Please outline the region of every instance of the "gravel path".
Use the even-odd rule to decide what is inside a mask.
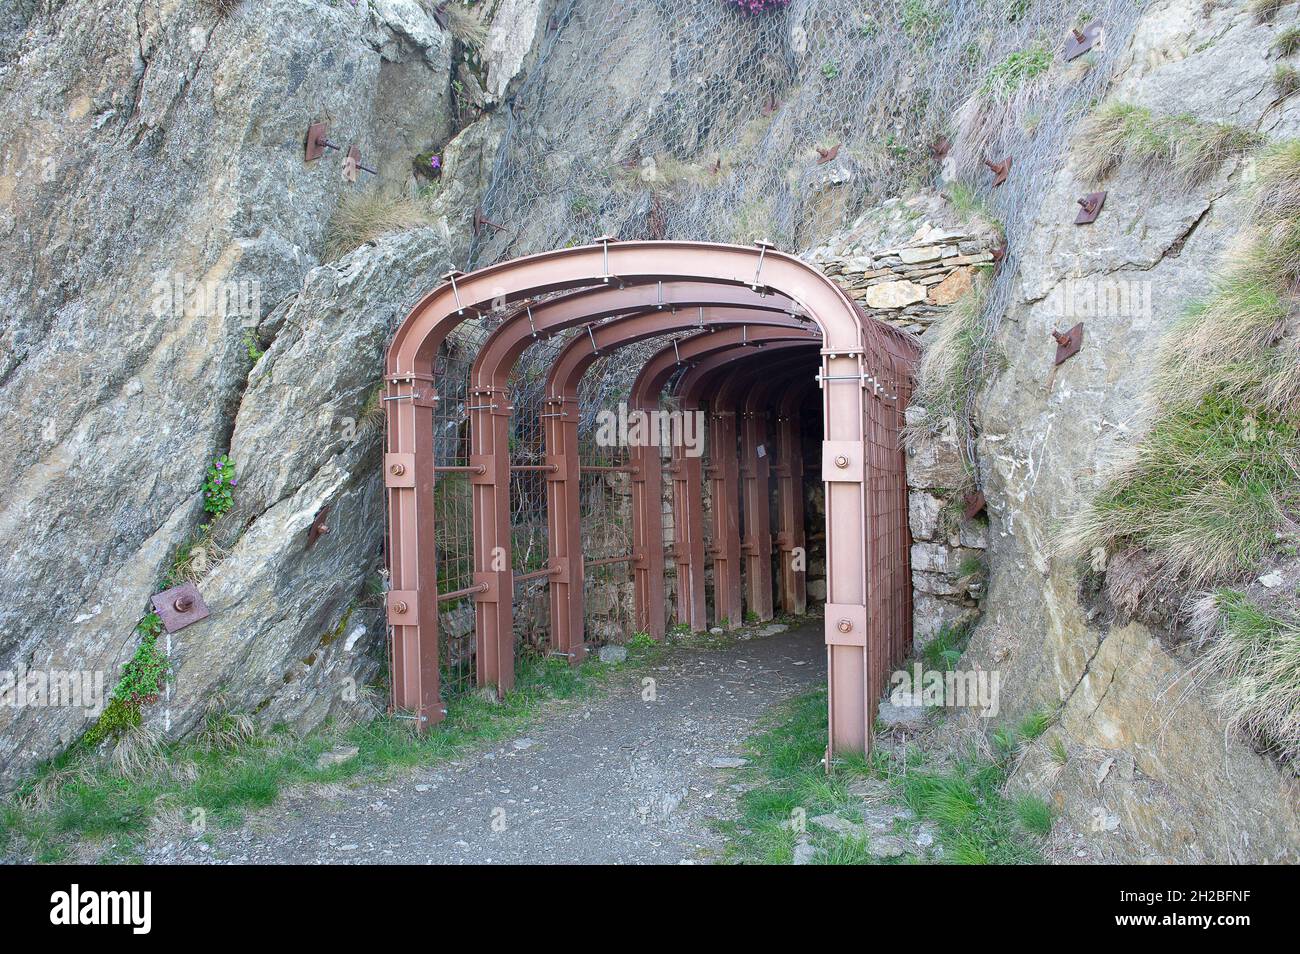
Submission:
[[[743,638],[718,649],[674,649],[655,665],[617,673],[597,696],[558,705],[528,731],[504,745],[384,782],[363,784],[326,799],[312,789],[289,793],[280,804],[251,818],[242,829],[213,831],[208,840],[157,840],[144,851],[143,861],[155,863],[693,863],[716,858],[722,843],[708,822],[731,816],[736,793],[724,764],[742,754],[742,743],[771,705],[825,682],[825,651],[820,620],[772,636]],[[654,701],[644,701],[645,678],[653,679]]]

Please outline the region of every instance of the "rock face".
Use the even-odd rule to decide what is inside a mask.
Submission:
[[[384,516],[380,462],[383,429],[366,409],[379,385],[384,348],[397,324],[450,263],[446,243],[435,229],[401,234],[309,272],[301,294],[267,320],[281,330],[254,368],[236,416],[229,454],[244,466],[236,515],[255,514],[230,551],[198,584],[214,615],[172,636],[173,685],[170,700],[172,729],[182,731],[204,712],[203,701],[219,688],[233,710],[258,712],[267,721],[314,726],[339,705],[356,701],[355,692],[377,672],[384,625],[374,594],[363,594],[363,583],[381,566]],[[312,540],[308,531],[319,518],[329,530]]]
[[[298,620],[300,574],[329,569],[329,547],[295,556],[274,533],[304,529],[301,512],[334,499],[343,528],[379,520],[376,498],[350,471],[357,454],[302,448],[301,471],[284,453],[314,426],[295,416],[256,424],[258,410],[291,405],[265,377],[292,373],[274,357],[313,338],[313,367],[300,370],[294,410],[346,412],[361,385],[339,370],[360,347],[370,385],[388,324],[412,281],[426,289],[446,263],[433,245],[377,282],[363,262],[307,278],[308,296],[321,305],[332,282],[340,297],[330,318],[294,311],[290,303],[317,261],[324,231],[346,183],[337,152],[309,165],[302,160],[307,124],[325,120],[339,145],[357,144],[388,187],[406,186],[412,155],[449,135],[449,40],[413,0],[385,0],[360,7],[282,0],[243,4],[221,19],[204,4],[71,0],[49,5],[21,4],[0,19],[0,228],[10,265],[0,276],[0,411],[16,430],[0,447],[0,539],[6,595],[0,606],[0,669],[101,669],[110,688],[136,645],[133,628],[178,544],[193,533],[200,519],[200,486],[207,462],[230,446],[232,430],[248,454],[237,470],[266,507],[208,593],[222,607],[252,593],[278,635],[238,622],[219,646],[192,639],[181,649],[175,711],[212,680],[191,679],[209,650],[285,675],[270,656],[337,624],[345,586],[321,582],[308,588],[333,594]],[[86,730],[83,714],[72,709],[18,710],[0,710],[0,786]],[[284,337],[254,371],[245,338],[274,309],[286,319],[263,327]],[[242,670],[220,663],[227,695],[264,696],[263,673],[243,682]],[[265,556],[266,572],[237,572]],[[243,390],[250,379],[255,391],[242,411]]]
[[[1104,183],[1080,181],[1072,159],[1047,188],[1034,226],[1020,250],[1020,279],[998,341],[1007,365],[979,403],[980,458],[992,521],[992,575],[986,615],[972,642],[973,664],[1002,671],[1002,711],[1015,719],[1035,708],[1060,709],[1060,732],[1071,757],[1063,770],[1041,756],[1027,762],[1020,780],[1054,800],[1085,854],[1106,859],[1216,862],[1300,859],[1300,825],[1294,781],[1225,730],[1223,718],[1192,685],[1187,652],[1167,649],[1141,624],[1112,625],[1079,604],[1075,567],[1054,554],[1053,532],[1101,480],[1101,463],[1140,433],[1139,398],[1154,364],[1156,339],[1208,285],[1243,222],[1245,164],[1231,160],[1199,187],[1178,187],[1124,167]],[[1238,10],[1215,9],[1204,15],[1190,1],[1153,4],[1142,19],[1115,83],[1114,94],[1162,113],[1237,123],[1273,138],[1294,137],[1300,124],[1300,100],[1274,101],[1265,54],[1274,32]],[[1085,321],[1083,351],[1053,371],[1051,330]],[[1130,282],[1129,307],[1081,311],[1068,303],[1090,301],[1103,283]],[[1110,191],[1104,211],[1090,227],[1073,226],[1073,199],[1097,187]]]

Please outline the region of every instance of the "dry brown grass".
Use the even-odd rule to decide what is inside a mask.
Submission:
[[[380,189],[348,192],[340,202],[326,232],[325,255],[327,260],[335,260],[367,244],[374,243],[388,235],[430,225],[432,220],[425,206],[417,200],[405,195],[392,194]]]
[[[161,734],[149,725],[141,724],[129,727],[119,736],[110,756],[110,762],[117,774],[126,779],[144,779],[166,777],[169,768]]]
[[[1092,182],[1103,179],[1123,164],[1130,164],[1149,177],[1165,180],[1184,188],[1203,182],[1231,157],[1241,154],[1259,142],[1256,134],[1231,124],[1200,121],[1189,115],[1159,115],[1144,107],[1128,103],[1112,102],[1101,107],[1087,122],[1077,141],[1081,177]]]
[[[1253,603],[1247,595],[1229,589],[1203,595],[1197,602],[1193,616],[1195,628],[1207,646],[1195,667],[1195,685],[1211,684],[1216,703],[1229,719],[1231,726],[1262,742],[1285,760],[1300,760],[1300,618],[1271,615]]]
[[[200,0],[202,6],[206,8],[218,18],[224,18],[233,12],[240,4],[243,0]]]
[[[422,7],[432,15],[441,17],[440,22],[445,22],[447,31],[464,45],[476,51],[480,51],[487,41],[490,25],[483,19],[478,6],[470,7],[454,0],[422,0]]]

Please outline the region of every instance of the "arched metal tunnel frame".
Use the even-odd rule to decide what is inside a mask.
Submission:
[[[507,693],[514,680],[513,591],[510,524],[510,374],[525,349],[541,337],[581,327],[553,361],[546,385],[544,472],[547,478],[548,561],[535,575],[550,585],[552,649],[576,662],[584,656],[582,583],[585,567],[577,513],[579,380],[597,355],[668,334],[698,331],[652,356],[632,389],[631,406],[654,408],[669,377],[685,411],[709,402],[714,535],[707,551],[702,533],[702,462],[673,450],[673,560],[678,572],[677,618],[697,629],[705,622],[704,557],[713,557],[716,615],[736,625],[741,617],[741,561],[749,561],[750,608],[770,617],[771,534],[768,524],[766,407],[777,393],[779,546],[784,556],[802,544],[799,433],[792,416],[802,385],[820,387],[823,413],[822,478],[825,483],[827,594],[825,609],[829,699],[829,752],[866,751],[884,677],[910,644],[911,607],[905,479],[899,437],[917,355],[915,339],[865,315],[830,280],[807,264],[762,242],[753,248],[688,242],[620,242],[602,237],[596,244],[533,255],[464,274],[453,271],[407,315],[388,351],[385,374],[389,589],[393,709],[425,728],[445,716],[439,680],[438,600],[471,595],[474,600],[479,682]],[[473,585],[458,593],[437,592],[434,508],[434,409],[440,399],[434,369],[439,349],[461,321],[503,314],[473,363],[469,385],[470,476],[473,519]],[[633,564],[638,625],[656,637],[664,634],[664,560],[660,463],[641,447],[632,451]],[[792,611],[807,602],[801,573],[787,571],[793,560],[781,559],[781,600]],[[742,498],[748,502],[742,541],[738,523]],[[679,373],[684,350],[694,365]]]

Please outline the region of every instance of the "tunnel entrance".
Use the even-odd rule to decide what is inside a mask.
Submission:
[[[578,663],[592,642],[641,631],[658,640],[671,624],[696,630],[807,610],[812,564],[812,600],[825,602],[831,751],[865,751],[885,677],[910,644],[911,610],[906,488],[899,436],[917,354],[914,338],[867,316],[818,270],[763,243],[753,248],[685,242],[617,242],[606,237],[593,245],[526,257],[467,274],[452,272],[404,320],[387,355],[385,404],[393,706],[428,726],[441,720],[444,683],[512,688],[520,642]]]

